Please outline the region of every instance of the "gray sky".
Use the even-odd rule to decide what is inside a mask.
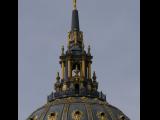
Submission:
[[[85,46],[91,45],[91,52],[94,57],[92,67],[92,71],[95,70],[98,78],[99,86],[99,90],[102,90],[107,96],[107,101],[111,104],[117,107],[124,112],[127,116],[133,120],[139,120],[140,118],[140,80],[140,29],[140,5],[139,0],[77,0],[80,20],[80,28],[84,33]],[[72,8],[72,0],[19,0],[19,19],[18,23],[19,27],[18,51],[19,63],[18,61],[19,75],[19,84],[18,88],[19,100],[19,120],[24,120],[35,110],[43,105],[47,102],[47,95],[49,95],[53,89],[53,84],[55,80],[56,71],[60,71],[59,58],[61,49],[61,45],[65,45],[66,49],[67,39],[67,33],[70,29]]]

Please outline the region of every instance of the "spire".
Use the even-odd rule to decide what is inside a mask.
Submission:
[[[91,70],[92,58],[90,51],[90,46],[88,46],[88,52],[84,49],[85,45],[84,44],[83,37],[83,33],[79,28],[79,21],[78,12],[76,4],[76,0],[73,0],[73,4],[72,17],[71,31],[69,32],[67,37],[68,41],[67,46],[68,48],[65,52],[64,50],[64,46],[62,46],[61,51],[60,60],[59,62],[61,66],[61,77],[59,76],[59,72],[57,72],[55,87],[55,91],[53,94],[49,95],[48,100],[50,101],[54,99],[66,97],[81,96],[89,96],[93,98],[98,98],[102,100],[105,100],[105,95],[98,91],[98,83],[96,80],[96,75],[94,71],[93,76],[94,77],[91,77],[91,73],[92,69]]]
[[[73,0],[73,7],[72,16],[72,20],[71,31],[79,31],[79,22],[78,11],[76,7],[76,0]]]
[[[96,81],[96,77],[97,79],[96,74],[94,70],[93,74],[93,78],[92,76],[93,81]]]
[[[61,55],[64,55],[64,45],[62,45],[61,50]]]
[[[57,72],[56,77],[57,82],[59,82],[60,79],[59,72]]]
[[[90,45],[88,45],[88,55],[92,54],[90,52]]]

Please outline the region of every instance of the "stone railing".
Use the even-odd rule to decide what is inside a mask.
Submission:
[[[47,99],[48,101],[49,102],[54,100],[58,98],[73,97],[79,97],[84,96],[94,98],[98,98],[104,101],[106,101],[106,95],[101,92],[95,91],[96,92],[85,91],[81,91],[77,94],[73,91],[64,91],[62,92],[57,92],[53,93],[53,92],[49,95]]]

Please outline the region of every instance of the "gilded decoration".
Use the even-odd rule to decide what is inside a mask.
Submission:
[[[72,119],[75,120],[81,120],[83,113],[81,112],[82,111],[76,110],[72,112]]]
[[[104,101],[99,101],[99,104],[102,105],[106,105],[108,104]]]
[[[48,120],[57,120],[58,116],[58,113],[53,112],[51,113],[50,114],[49,116],[48,114]]]
[[[73,8],[76,9],[76,0],[73,0]]]
[[[106,114],[103,112],[98,112],[97,115],[98,119],[101,120],[107,120]]]
[[[66,91],[67,89],[67,84],[63,84],[62,91]]]
[[[70,40],[70,32],[68,32],[68,40]]]
[[[57,71],[56,81],[54,84],[54,90],[48,95],[47,100],[47,104],[44,106],[38,109],[29,116],[28,119],[33,120],[125,120],[129,118],[116,108],[113,108],[106,100],[106,95],[98,90],[98,82],[95,70],[92,75],[92,59],[93,57],[91,53],[91,48],[89,44],[88,48],[88,52],[85,48],[85,45],[83,39],[83,32],[81,32],[79,24],[79,18],[78,11],[76,5],[77,0],[73,0],[73,5],[72,18],[71,29],[67,36],[66,36],[68,41],[66,50],[62,45],[61,52],[59,58],[60,59],[59,63],[61,67],[61,75]]]
[[[68,97],[67,99],[66,97],[66,101],[68,101],[68,103],[73,101],[73,98],[72,97]]]
[[[81,97],[82,102],[85,102],[89,99],[87,97]]]

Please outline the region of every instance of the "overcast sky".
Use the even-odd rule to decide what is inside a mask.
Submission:
[[[97,79],[99,83],[99,90],[106,94],[108,102],[121,110],[132,120],[140,120],[140,62],[140,27],[140,5],[139,0],[77,0],[80,20],[80,28],[84,35],[85,46],[91,45],[91,52],[94,57],[92,67],[92,71],[95,70],[97,75]],[[19,28],[18,51],[19,62],[18,60],[19,76],[19,83],[18,87],[19,101],[19,120],[24,120],[35,110],[43,105],[47,102],[47,96],[53,91],[53,83],[55,82],[56,72],[60,71],[59,58],[62,45],[65,45],[65,50],[67,43],[67,32],[69,32],[71,27],[72,0],[19,0],[19,10],[18,22]]]

